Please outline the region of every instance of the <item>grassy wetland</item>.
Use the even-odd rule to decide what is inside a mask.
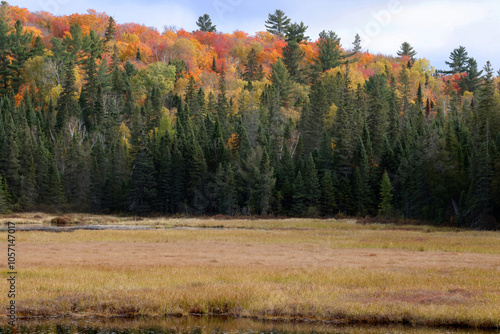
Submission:
[[[500,232],[484,232],[417,226],[360,224],[353,220],[282,219],[278,220],[169,219],[165,218],[140,219],[84,215],[72,215],[73,221],[88,225],[139,226],[150,228],[142,230],[74,230],[67,232],[25,231],[21,229],[17,232],[18,274],[18,316],[30,317],[63,315],[80,316],[143,315],[149,316],[209,314],[275,319],[320,320],[340,323],[407,324],[433,326],[458,326],[482,328],[500,328]],[[27,214],[14,217],[0,217],[0,222],[15,221],[18,226],[47,225],[52,217],[44,214]],[[6,294],[0,294],[0,302],[4,306],[8,302]],[[2,231],[1,247],[6,247],[6,232]],[[2,258],[2,272],[5,277],[7,270]]]

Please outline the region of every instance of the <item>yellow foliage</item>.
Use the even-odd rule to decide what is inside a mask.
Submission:
[[[130,130],[129,129],[124,122],[122,122],[119,130],[120,136],[122,140],[122,145],[126,147],[128,149],[130,149],[130,145],[129,140],[131,136]]]
[[[325,118],[325,124],[327,129],[331,129],[333,126],[337,113],[338,107],[333,103],[330,107],[328,113]]]
[[[312,64],[317,57],[318,54],[317,51],[312,47],[316,45],[314,44],[309,43],[307,44],[301,44],[303,43],[299,44],[300,48],[304,53],[304,62],[307,64]]]
[[[385,73],[387,67],[392,70],[392,66],[390,62],[385,58],[381,58],[373,62],[368,65],[368,69],[370,69],[374,70],[376,74],[380,74]]]
[[[57,85],[50,89],[50,92],[48,96],[46,96],[45,101],[48,105],[48,102],[49,104],[51,97],[53,101],[57,101],[57,100],[62,92],[62,87],[61,85]]]
[[[363,74],[357,67],[357,66],[351,64],[350,66],[349,64],[349,77],[351,82],[350,84],[350,88],[353,89],[357,89],[358,85],[362,85],[364,84],[366,80]],[[343,64],[342,66],[337,67],[326,72],[326,75],[333,76],[337,76],[339,72],[345,79],[346,72],[346,68]]]

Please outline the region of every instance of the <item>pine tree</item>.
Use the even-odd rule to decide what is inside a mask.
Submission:
[[[269,14],[265,26],[267,30],[267,31],[276,36],[283,37],[285,33],[286,29],[290,23],[290,20],[285,14],[282,10],[277,9],[274,13],[275,14]]]
[[[309,38],[309,36],[305,36],[305,33],[309,26],[305,26],[303,22],[300,22],[300,24],[296,23],[289,24],[285,29],[285,33],[286,41],[289,42],[301,43],[303,41],[307,41]]]
[[[361,39],[359,35],[360,34],[356,34],[355,39],[353,43],[353,53],[355,54],[359,53],[362,49],[361,44]]]
[[[417,53],[411,45],[407,42],[403,42],[401,46],[399,52],[398,50],[397,54],[399,57],[403,57],[404,56],[409,57],[412,62],[415,62],[415,57]]]
[[[319,52],[319,56],[316,62],[321,68],[324,71],[337,67],[341,64],[341,60],[340,39],[335,32],[331,31],[322,31],[319,36],[320,38],[318,42]]]
[[[468,59],[467,70],[467,75],[464,80],[466,89],[470,92],[475,92],[477,88],[478,89],[483,78],[482,79],[483,70],[479,71],[478,68],[477,62],[474,58],[470,58]]]
[[[450,61],[446,61],[445,63],[450,67],[450,71],[441,71],[444,73],[448,74],[463,73],[467,72],[467,64],[469,60],[468,53],[465,47],[461,46],[459,46],[459,48],[453,50],[449,57]]]
[[[196,24],[199,28],[200,31],[207,32],[216,32],[216,25],[213,25],[209,15],[208,14],[204,14],[204,15],[199,17],[197,22],[196,23]]]

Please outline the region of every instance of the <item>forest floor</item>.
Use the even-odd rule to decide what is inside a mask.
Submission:
[[[53,216],[45,214],[23,214],[14,216],[0,216],[0,228],[8,221],[16,221],[17,287],[16,301],[18,316],[48,316],[63,315],[80,316],[222,314],[244,317],[331,321],[335,323],[369,323],[380,324],[399,323],[419,325],[500,328],[500,232],[482,232],[424,226],[409,226],[370,224],[364,225],[352,220],[278,219],[233,219],[157,218],[145,219],[82,215],[69,215],[76,226],[140,227],[141,229],[103,229],[99,230],[58,228],[58,233],[37,230],[23,231],[24,226],[49,226]],[[3,278],[7,276],[7,251],[0,258]],[[0,248],[7,250],[7,231],[0,231]],[[0,305],[7,305],[9,300],[6,292],[0,294]]]

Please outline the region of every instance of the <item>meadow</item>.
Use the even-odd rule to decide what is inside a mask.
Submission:
[[[234,219],[156,218],[146,219],[75,214],[70,217],[79,224],[148,227],[144,230],[74,230],[70,232],[17,231],[18,281],[18,317],[67,315],[77,317],[90,316],[137,315],[150,316],[208,314],[269,319],[317,320],[338,323],[408,324],[432,326],[454,326],[484,328],[500,328],[500,232],[485,232],[423,226],[401,225],[361,224],[353,220],[277,219]],[[45,214],[26,214],[0,218],[0,223],[15,220],[18,226],[46,226],[53,217]],[[0,247],[6,248],[7,233],[0,233]],[[3,277],[6,273],[6,255],[1,258]],[[0,303],[7,304],[7,293],[1,293]]]

